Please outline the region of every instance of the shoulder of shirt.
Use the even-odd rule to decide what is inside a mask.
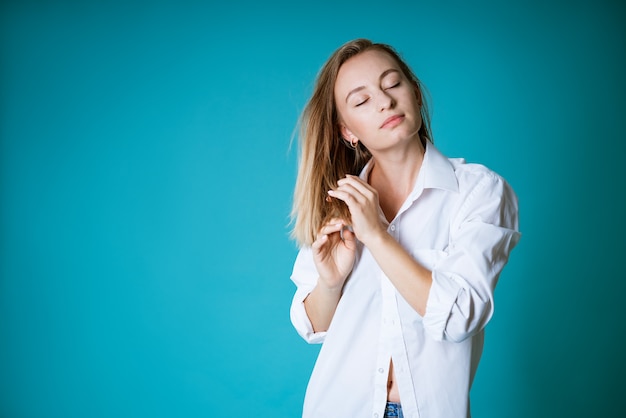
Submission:
[[[454,170],[456,176],[459,182],[459,187],[482,184],[486,183],[495,184],[505,180],[498,174],[484,165],[476,163],[467,163],[465,159],[461,158],[448,158]]]

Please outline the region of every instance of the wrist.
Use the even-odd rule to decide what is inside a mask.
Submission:
[[[385,243],[387,239],[392,238],[388,233],[386,229],[382,228],[379,228],[361,239],[361,241],[365,247],[366,247],[371,251],[376,248],[377,248]]]
[[[329,296],[340,295],[342,291],[345,279],[338,282],[336,281],[328,281],[320,276],[318,279],[317,285],[316,287],[319,292]],[[333,283],[335,284],[328,284]]]

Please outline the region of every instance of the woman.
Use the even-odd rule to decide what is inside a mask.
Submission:
[[[390,46],[359,39],[341,46],[322,67],[312,96],[302,116],[301,155],[293,208],[294,226],[293,235],[301,247],[291,275],[297,287],[291,309],[292,324],[308,343],[323,343],[307,389],[302,417],[434,417],[449,418],[469,416],[469,392],[482,350],[484,328],[493,314],[493,293],[498,277],[519,237],[516,195],[503,179],[483,166],[445,157],[433,146],[426,106],[419,80]]]

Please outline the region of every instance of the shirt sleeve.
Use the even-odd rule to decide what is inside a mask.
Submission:
[[[432,283],[423,320],[425,328],[434,339],[459,342],[465,340],[483,329],[492,316],[494,307],[493,300],[494,290],[500,274],[508,260],[509,254],[520,238],[518,230],[518,204],[516,195],[507,183],[493,172],[488,172],[472,188],[465,199],[451,225],[450,238],[447,254],[434,265],[432,271]]]
[[[295,261],[291,277],[297,288],[291,304],[290,315],[291,322],[298,333],[304,340],[311,344],[322,343],[326,337],[326,332],[315,332],[313,328],[304,306],[304,301],[317,284],[318,274],[313,259],[311,249],[307,247],[300,250]]]

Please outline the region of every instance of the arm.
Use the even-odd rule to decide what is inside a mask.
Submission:
[[[327,331],[342,293],[342,289],[346,279],[353,268],[356,248],[356,240],[354,234],[348,230],[343,230],[343,238],[341,232],[345,226],[344,221],[334,219],[322,227],[315,242],[311,246],[315,266],[319,276],[315,287],[304,301],[305,310],[315,332]]]
[[[417,261],[388,232],[377,216],[378,199],[376,191],[358,178],[350,177],[340,181],[338,189],[328,193],[346,202],[351,212],[355,234],[370,251],[385,274],[403,297],[424,319],[424,326],[435,340],[461,341],[482,329],[490,318],[493,311],[493,292],[500,272],[508,260],[508,255],[519,239],[517,228],[517,200],[513,192],[504,181],[494,174],[484,176],[480,182],[472,187],[451,227],[450,244],[446,255],[434,265],[428,264],[432,271]]]
[[[378,210],[379,204],[377,191],[356,176],[348,176],[344,179],[340,180],[338,190],[329,191],[329,195],[342,200],[348,205],[352,218],[354,231],[359,240],[367,247],[381,269],[408,303],[422,316],[425,312],[429,293],[432,281],[432,273],[412,257],[392,236],[388,234],[385,226],[381,223]]]
[[[492,316],[494,309],[494,291],[501,272],[508,260],[510,252],[519,241],[517,197],[507,183],[493,172],[481,177],[479,181],[469,181],[473,185],[467,192],[462,204],[451,224],[449,245],[446,252],[433,266],[433,282],[423,323],[426,330],[437,340],[461,341],[472,336],[484,328]]]
[[[425,314],[428,297],[432,282],[432,272],[415,260],[393,237],[384,230],[369,237],[367,243],[363,243],[370,251],[380,268],[411,307],[421,315]]]
[[[337,306],[341,297],[341,288],[337,289],[332,289],[320,284],[318,278],[318,283],[311,293],[305,298],[304,304],[307,315],[312,325],[314,332],[322,332],[327,331],[335,312]]]

